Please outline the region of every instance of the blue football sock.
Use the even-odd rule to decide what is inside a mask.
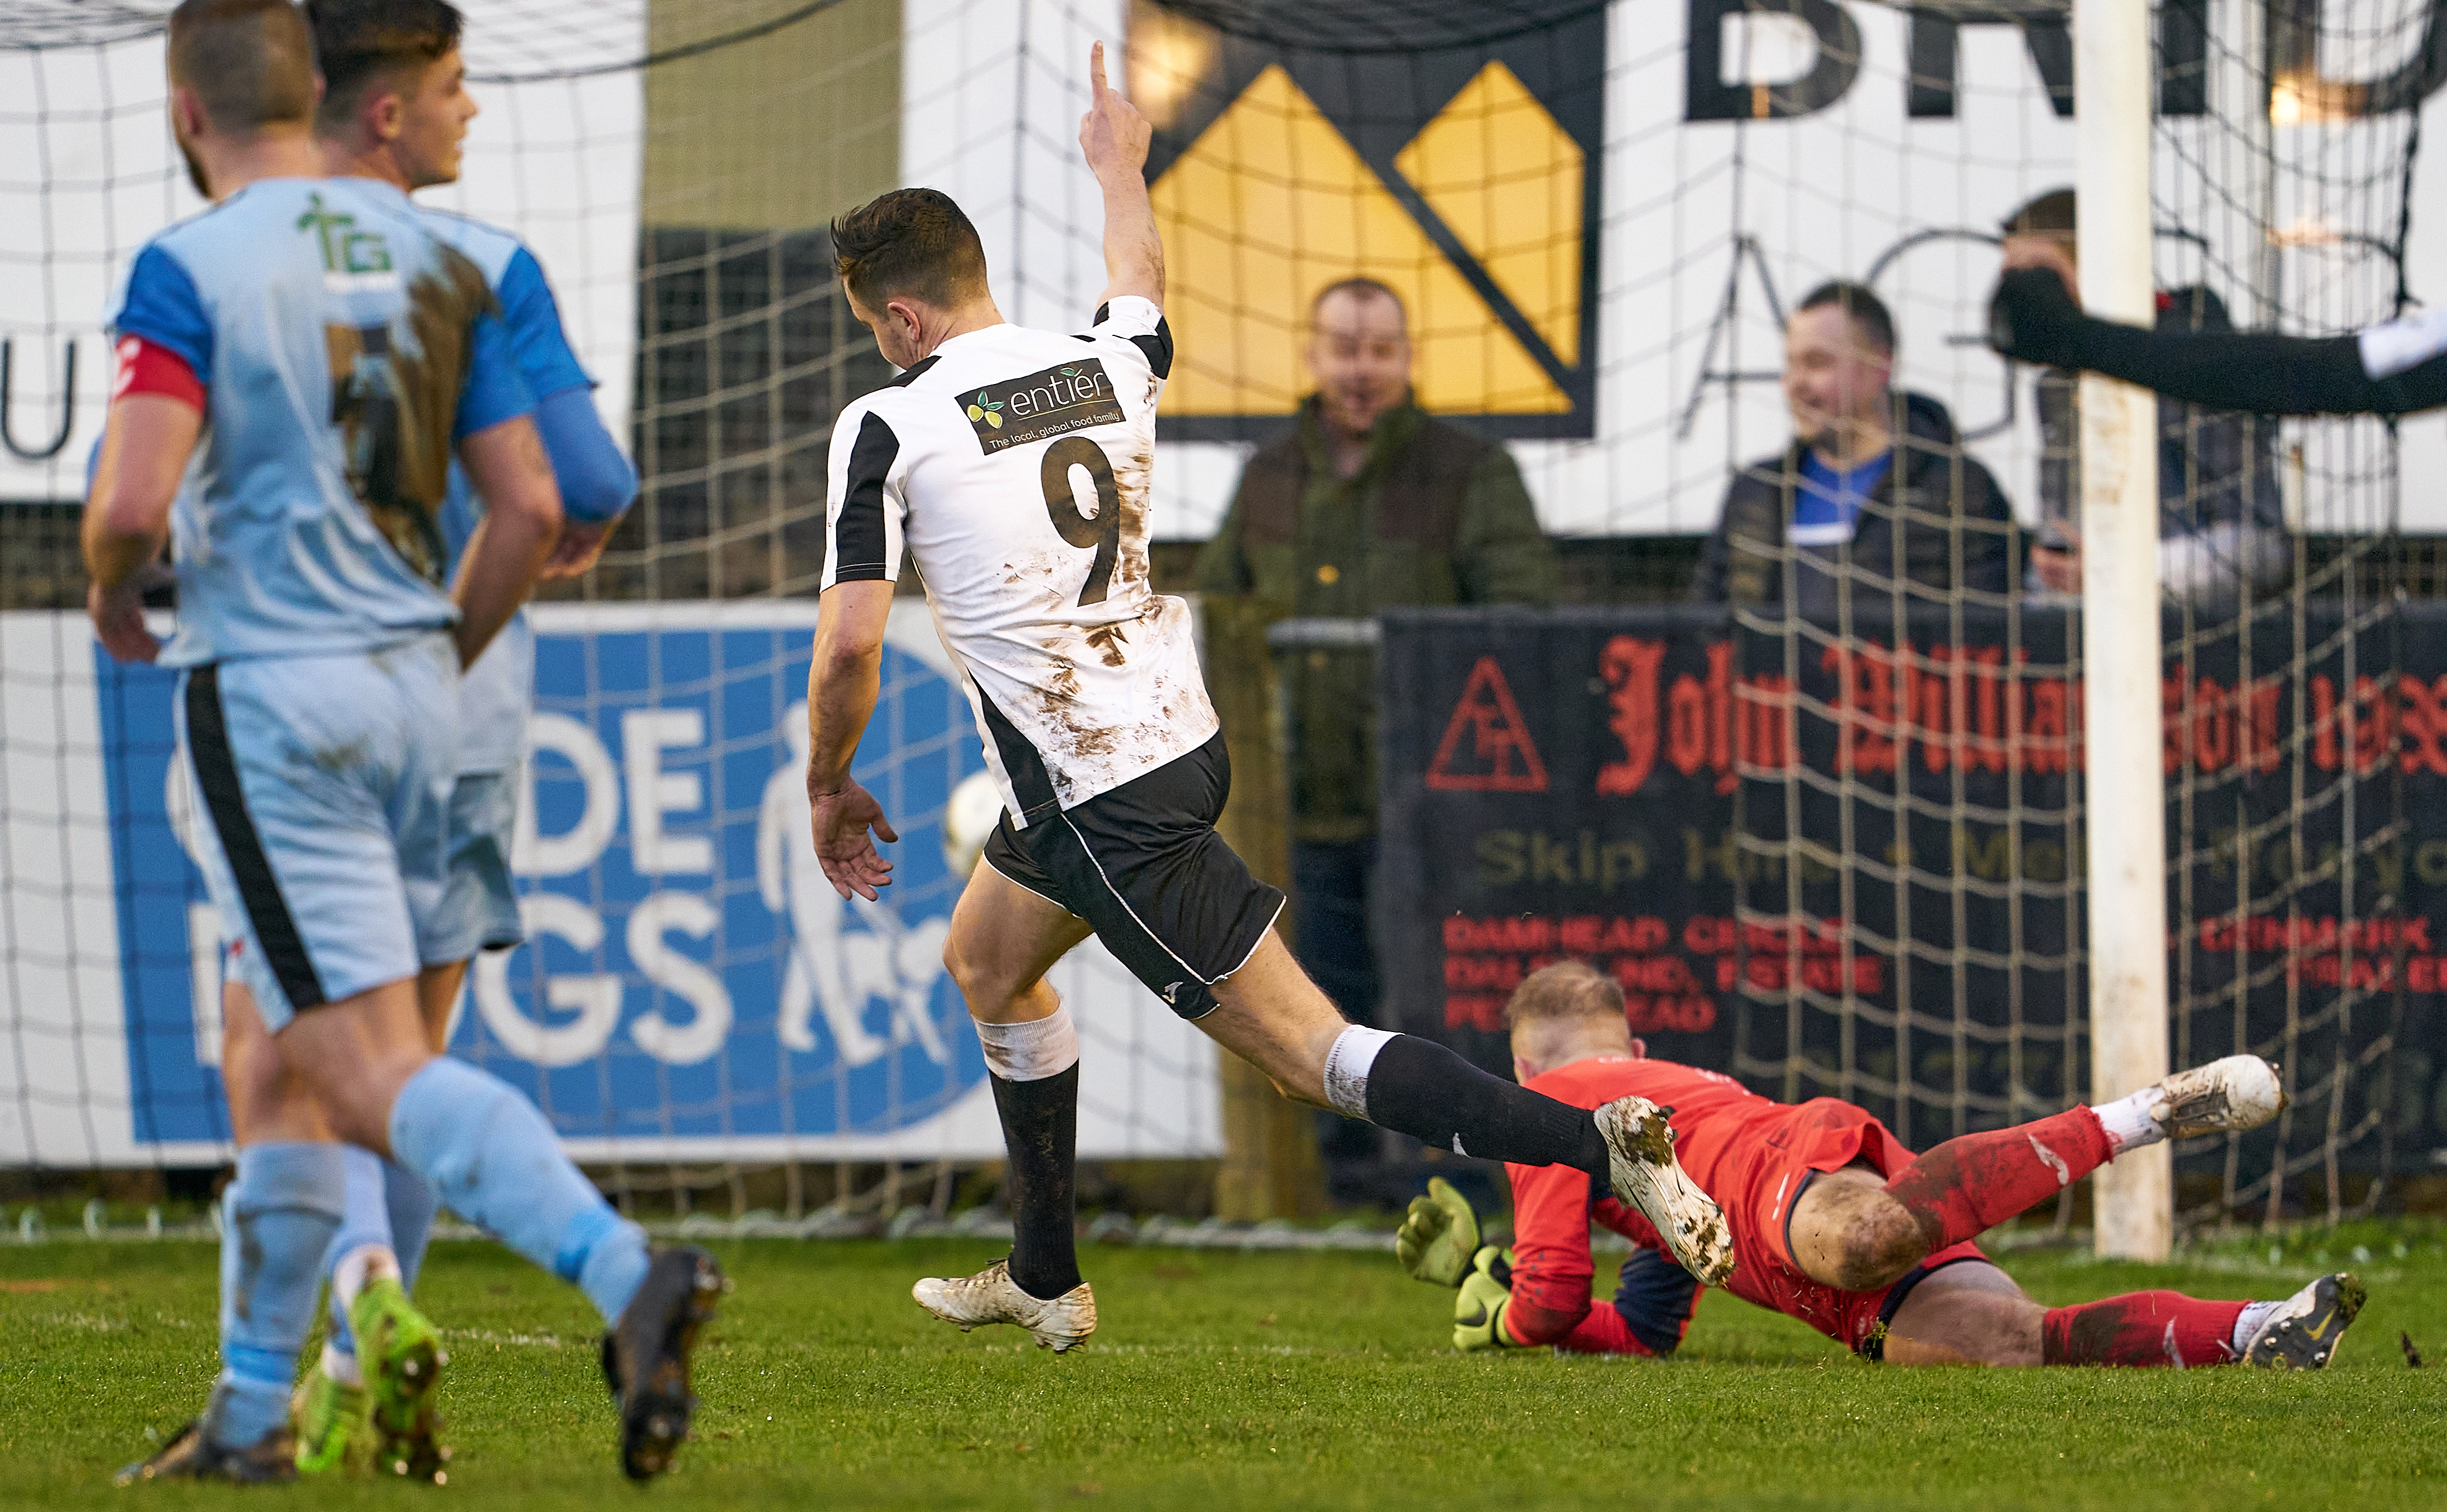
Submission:
[[[616,1322],[646,1275],[648,1257],[643,1229],[621,1219],[562,1152],[551,1127],[532,1104],[498,1079],[452,1057],[437,1056],[402,1087],[389,1117],[393,1159],[432,1185],[437,1200],[537,1264],[579,1284],[608,1322]]]
[[[340,1146],[346,1176],[344,1210],[341,1223],[325,1253],[321,1272],[326,1280],[332,1279],[335,1267],[342,1257],[370,1244],[395,1248],[385,1196],[385,1163],[381,1157],[356,1145]],[[354,1354],[353,1340],[347,1313],[335,1285],[330,1293],[328,1345],[342,1354]]]
[[[324,1254],[342,1220],[346,1178],[339,1145],[275,1141],[239,1150],[236,1178],[223,1196],[220,1330],[223,1366],[203,1427],[211,1441],[225,1447],[250,1446],[286,1425],[296,1361],[314,1321]]]
[[[394,1162],[383,1162],[386,1196],[392,1246],[399,1262],[404,1288],[412,1293],[426,1255],[440,1204],[431,1183]]]

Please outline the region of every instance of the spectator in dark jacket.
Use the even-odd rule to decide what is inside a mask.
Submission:
[[[2285,517],[2275,458],[2276,422],[2271,418],[2219,411],[2162,397],[2158,402],[2160,512],[2159,576],[2164,593],[2205,613],[2229,613],[2239,606],[2245,587],[2266,590],[2283,581],[2291,564],[2291,542]],[[2054,367],[2040,374],[2036,390],[2042,445],[2039,472],[2040,540],[2031,553],[2032,587],[2077,594],[2080,585],[2080,472],[2078,373]],[[2009,262],[2034,261],[2058,273],[2070,290],[2077,287],[2076,196],[2061,189],[2024,204],[2003,225]],[[2223,301],[2210,289],[2196,285],[2158,293],[2156,328],[2160,331],[2222,332],[2234,329]]]
[[[1873,293],[1859,285],[1832,281],[1808,293],[1788,323],[1783,386],[1796,438],[1783,453],[1742,466],[1729,485],[1717,528],[1705,548],[1694,590],[1698,601],[1792,609],[1808,617],[1834,621],[1849,600],[1855,613],[1903,597],[1940,603],[1960,590],[2002,595],[2012,585],[2016,535],[2007,501],[1987,469],[1965,453],[1944,406],[1924,395],[1898,393],[1890,386],[1896,343],[1892,317]]]

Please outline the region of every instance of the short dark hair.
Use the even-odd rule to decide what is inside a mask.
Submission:
[[[2070,236],[2077,231],[2077,196],[2075,190],[2063,188],[2047,192],[2020,206],[2001,223],[2001,230],[2005,236],[2027,235],[2048,235]]]
[[[1375,278],[1362,275],[1343,278],[1321,289],[1311,303],[1310,312],[1312,321],[1324,303],[1334,295],[1346,293],[1361,297],[1380,297],[1392,301],[1402,316],[1407,331],[1407,306],[1396,291],[1387,284]]]
[[[1830,306],[1841,308],[1849,318],[1857,333],[1869,344],[1891,356],[1896,350],[1896,333],[1891,314],[1882,300],[1864,285],[1835,279],[1822,284],[1806,294],[1796,309],[1796,314]]]
[[[987,266],[982,243],[971,221],[949,196],[928,187],[893,190],[832,220],[830,228],[836,269],[850,293],[870,312],[878,311],[893,296],[912,296],[939,308],[950,308],[987,292]]]
[[[1511,995],[1504,1012],[1508,1029],[1532,1021],[1610,1017],[1622,1019],[1625,1011],[1625,996],[1620,982],[1580,960],[1565,960],[1550,964],[1528,974]]]
[[[352,119],[374,84],[398,81],[405,72],[422,69],[460,47],[464,21],[461,12],[446,0],[309,0],[304,9],[313,32],[317,64],[325,82],[325,95],[315,116],[318,130],[337,131]]]
[[[216,131],[243,134],[273,124],[309,122],[314,106],[313,40],[303,16],[290,0],[185,0],[169,16],[167,26],[167,68],[172,84],[195,90]]]

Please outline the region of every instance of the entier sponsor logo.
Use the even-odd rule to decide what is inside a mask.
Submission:
[[[986,386],[958,400],[988,456],[1014,445],[1045,440],[1098,425],[1121,423],[1126,417],[1100,359],[1091,356],[1000,384]]]

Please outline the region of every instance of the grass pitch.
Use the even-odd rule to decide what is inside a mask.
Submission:
[[[596,1366],[597,1324],[578,1295],[487,1244],[438,1245],[420,1295],[452,1351],[443,1401],[455,1455],[446,1489],[360,1480],[251,1492],[157,1485],[116,1491],[107,1476],[199,1408],[215,1368],[214,1252],[203,1244],[58,1242],[0,1253],[0,1506],[169,1508],[195,1505],[591,1508],[1034,1507],[1487,1508],[1534,1505],[2186,1508],[2447,1507],[2447,1246],[2435,1226],[2371,1227],[2237,1243],[2166,1268],[2098,1264],[2068,1253],[2016,1255],[2007,1265],[2034,1295],[2056,1304],[2156,1286],[2217,1296],[2282,1296],[2320,1271],[2351,1264],[2372,1283],[2372,1300],[2331,1370],[2288,1376],[2245,1371],[1905,1370],[1861,1364],[1801,1326],[1712,1293],[1677,1362],[1454,1355],[1448,1348],[1450,1295],[1407,1280],[1389,1257],[1085,1248],[1104,1320],[1091,1349],[1058,1359],[1005,1328],[964,1335],[925,1316],[906,1295],[913,1277],[977,1270],[1000,1250],[969,1242],[735,1243],[717,1247],[738,1286],[699,1361],[699,1435],[672,1477],[640,1493],[617,1477],[613,1420]],[[2407,1369],[2399,1330],[2434,1352],[2431,1368]]]

